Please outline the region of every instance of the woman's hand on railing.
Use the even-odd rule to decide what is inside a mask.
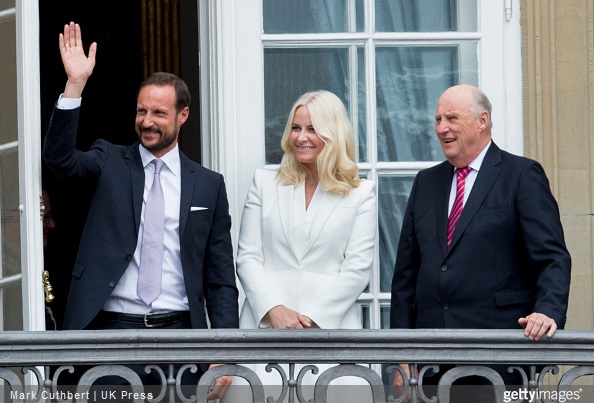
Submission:
[[[279,305],[272,308],[267,314],[271,324],[272,328],[279,329],[300,329],[312,327],[313,321],[307,317],[283,305]]]

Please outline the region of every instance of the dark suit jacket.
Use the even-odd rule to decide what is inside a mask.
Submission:
[[[571,259],[566,247],[557,204],[551,192],[544,170],[537,162],[502,151],[493,142],[485,157],[455,230],[450,249],[446,250],[448,204],[454,169],[447,161],[420,172],[415,179],[404,217],[398,248],[392,287],[391,328],[469,328],[482,329],[497,328],[506,329],[521,328],[517,319],[533,312],[543,313],[556,321],[560,329],[565,323],[569,292]]]
[[[60,177],[72,183],[95,183],[95,189],[86,223],[82,235],[74,268],[64,321],[64,329],[84,329],[100,311],[129,264],[136,248],[143,200],[144,174],[138,143],[131,146],[114,145],[102,140],[96,141],[87,153],[75,149],[77,125],[80,108],[73,110],[54,110],[45,141],[43,156],[49,167]],[[208,310],[208,317],[213,328],[238,328],[238,291],[236,287],[230,231],[231,224],[225,187],[222,175],[211,171],[190,160],[180,151],[181,168],[180,249],[182,266],[193,328],[207,328],[204,301]],[[191,211],[191,207],[207,207],[203,210]]]

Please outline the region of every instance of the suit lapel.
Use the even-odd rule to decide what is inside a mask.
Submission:
[[[318,202],[319,206],[315,216],[313,219],[308,239],[309,239],[307,244],[303,250],[303,254],[299,258],[306,255],[309,250],[314,244],[323,228],[335,209],[340,200],[344,197],[340,195],[332,192],[325,191],[320,185],[316,191],[321,193],[313,197],[322,197]]]
[[[455,228],[450,249],[452,250],[461,235],[479,209],[501,171],[501,151],[493,142],[486,154],[475,181],[468,199],[465,205]]]
[[[307,244],[297,247],[296,242],[302,242],[293,238],[292,224],[292,220],[295,215],[305,218],[305,196],[303,192],[298,192],[294,186],[277,186],[278,207],[280,220],[284,235],[291,250],[297,259],[301,260],[311,248],[318,237],[328,219],[329,219],[342,197],[343,196],[323,190],[320,186],[316,191],[321,193],[314,196],[324,198],[318,201],[319,207],[313,220],[309,235]],[[295,197],[303,197],[303,203],[295,203]],[[302,206],[303,211],[295,211],[295,206]]]
[[[196,179],[195,171],[187,157],[180,151],[180,162],[181,184],[179,231],[180,240],[183,239],[184,230],[191,207],[191,202],[194,190]]]
[[[140,224],[143,201],[143,198],[145,182],[144,168],[142,162],[139,151],[139,142],[130,147],[126,153],[124,158],[129,168],[132,191],[132,197],[133,211],[135,223],[135,227],[138,231]]]
[[[282,229],[288,244],[291,250],[296,257],[297,255],[293,241],[291,227],[291,219],[294,213],[294,204],[295,186],[287,186],[279,185],[276,186],[278,205],[277,205]]]

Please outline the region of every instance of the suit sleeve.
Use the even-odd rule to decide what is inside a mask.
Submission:
[[[238,311],[238,292],[236,284],[235,271],[233,261],[233,251],[230,234],[231,220],[226,190],[223,178],[220,176],[218,192],[218,199],[206,247],[204,262],[204,291],[211,328],[239,328]]]
[[[530,261],[530,270],[536,279],[536,300],[534,308],[534,312],[542,313],[555,320],[559,328],[563,328],[565,323],[569,294],[571,263],[571,258],[565,244],[564,235],[557,203],[551,192],[546,175],[541,165],[533,160],[522,170],[517,191],[517,205],[523,241]]]
[[[63,180],[70,183],[83,183],[97,178],[107,158],[108,150],[108,143],[102,140],[96,141],[88,152],[79,151],[75,147],[80,108],[69,110],[63,110],[55,108],[51,118],[45,140],[42,154],[44,159],[52,171]]]
[[[264,253],[262,239],[262,210],[263,184],[264,178],[261,171],[257,170],[249,190],[243,210],[238,242],[237,273],[253,312],[255,321],[260,323],[269,310],[276,306],[284,304],[284,299],[280,293],[280,288],[273,283],[264,266]]]
[[[415,179],[407,205],[403,219],[392,282],[391,295],[390,328],[416,328],[416,322],[415,301],[416,299],[416,287],[418,272],[420,268],[420,251],[415,231],[414,214],[414,208],[417,185],[421,173],[419,173]]]
[[[364,290],[368,283],[373,263],[375,241],[377,230],[377,206],[375,192],[375,182],[367,181],[360,185],[362,194],[357,208],[355,212],[356,215],[346,247],[346,251],[338,275],[312,298],[304,302],[300,313],[309,317],[322,328],[329,329],[340,328],[341,324],[346,313],[356,302],[358,297]]]

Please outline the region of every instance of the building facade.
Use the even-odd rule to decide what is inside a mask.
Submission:
[[[407,1],[379,0],[198,0],[194,17],[200,35],[194,48],[185,47],[181,53],[198,55],[200,66],[183,77],[198,82],[199,117],[200,143],[187,142],[186,148],[199,147],[202,164],[225,174],[236,240],[244,200],[256,167],[274,168],[280,161],[279,141],[290,106],[301,93],[319,88],[333,91],[345,102],[355,129],[360,175],[377,181],[379,206],[376,257],[371,281],[359,300],[362,326],[377,329],[388,327],[391,276],[402,215],[415,173],[444,160],[433,130],[435,104],[442,90],[454,84],[465,83],[480,86],[493,102],[494,140],[502,149],[539,160],[544,166],[560,206],[567,242],[574,264],[567,329],[594,329],[592,290],[594,283],[594,87],[594,0],[500,0],[411,0]],[[5,330],[39,330],[44,328],[43,258],[40,150],[43,128],[40,109],[40,73],[49,67],[40,62],[40,2],[20,0],[0,0],[0,88],[0,197],[1,241],[0,286],[1,328]],[[162,2],[155,0],[141,0],[141,7],[154,7]]]

